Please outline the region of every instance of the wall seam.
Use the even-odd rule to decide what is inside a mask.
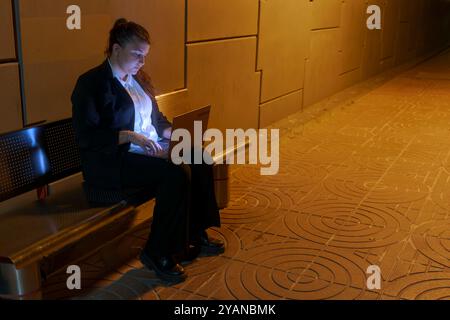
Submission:
[[[258,9],[257,30],[256,44],[255,63],[255,72],[260,73],[259,90],[258,109],[257,107],[258,115],[257,124],[259,130],[261,127],[261,112],[262,96],[263,70],[258,70],[259,53],[260,39],[261,14],[261,1],[262,0],[258,1]]]
[[[272,98],[261,103],[260,105],[262,105],[273,102],[277,100],[282,99],[286,97],[295,93],[301,92],[305,89],[301,88],[300,89],[296,89],[287,93],[281,95],[274,98]]]
[[[244,35],[232,37],[215,38],[211,39],[207,39],[194,41],[186,42],[187,45],[201,44],[205,43],[221,41],[233,40],[237,39],[248,38],[258,37],[258,34],[250,34],[248,35]]]
[[[184,25],[185,23],[184,38],[184,88],[187,89],[188,77],[188,52],[187,48],[188,40],[188,0],[185,0],[185,18]]]
[[[22,126],[25,127],[28,121],[27,117],[26,98],[25,92],[24,69],[22,47],[22,42],[20,22],[20,7],[19,0],[11,0],[12,2],[13,17],[14,29],[16,45],[16,54],[18,63],[19,71],[20,92],[21,98],[22,120]]]

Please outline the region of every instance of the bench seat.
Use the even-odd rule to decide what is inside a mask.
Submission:
[[[87,201],[82,188],[82,178],[79,174],[51,184],[52,193],[45,201],[37,201],[35,192],[30,192],[11,199],[0,204],[0,295],[8,295],[20,296],[39,290],[43,280],[50,275],[80,260],[98,250],[109,241],[129,233],[145,223],[149,223],[153,212],[154,199],[142,204],[143,210],[123,202],[111,206],[97,207],[92,207]]]

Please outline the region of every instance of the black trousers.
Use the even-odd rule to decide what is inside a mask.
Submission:
[[[153,214],[153,220],[148,241],[144,249],[151,255],[167,256],[180,253],[187,248],[188,243],[198,237],[201,232],[211,227],[220,227],[220,216],[215,196],[213,171],[212,166],[205,164],[177,166],[166,160],[144,156],[139,154],[126,153],[122,168],[122,183],[124,188],[148,188],[149,192],[154,194],[156,202]]]

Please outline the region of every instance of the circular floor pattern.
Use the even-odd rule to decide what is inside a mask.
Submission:
[[[441,159],[441,164],[442,166],[445,170],[447,174],[450,174],[450,152],[442,161]]]
[[[283,244],[270,244],[260,248],[256,248],[249,252],[250,258],[244,263],[229,263],[224,276],[226,285],[231,294],[237,299],[296,299],[300,300],[317,299],[354,299],[358,297],[360,291],[353,288],[361,288],[365,285],[366,277],[365,272],[367,262],[355,256],[348,257],[338,253],[303,247],[295,243],[285,243]]]
[[[293,135],[293,137],[291,138],[281,140],[280,145],[280,159],[287,161],[296,161],[303,156],[319,145],[322,141],[314,139],[309,139],[305,137],[297,136]]]
[[[450,269],[450,221],[442,221],[436,220],[424,224],[415,229],[412,236],[412,240],[414,245],[421,254],[438,263]]]
[[[418,177],[428,177],[432,175],[436,175],[439,171],[440,167],[441,167],[439,163],[434,163],[432,164],[428,163],[424,163],[412,162],[407,159],[402,158],[397,160],[395,164],[391,166],[390,171],[396,174],[407,177],[412,178],[418,179]]]
[[[431,194],[431,198],[432,202],[441,208],[450,213],[450,193],[448,192],[450,185],[450,171],[444,171],[436,180],[436,186]]]
[[[354,204],[317,202],[304,209],[303,207],[302,212],[307,212],[307,214],[286,214],[284,217],[284,223],[287,228],[296,235],[300,237],[319,244],[327,244],[332,247],[349,248],[373,248],[384,247],[402,241],[408,234],[410,223],[405,217],[387,208],[381,208],[364,205],[359,207]]]
[[[429,272],[427,273],[409,274],[408,276],[395,280],[386,285],[386,289],[383,289],[385,293],[401,299],[416,300],[450,300],[450,272]]]
[[[363,171],[359,172],[351,172],[341,175],[346,177],[345,178],[337,177],[336,176],[328,178],[323,181],[324,188],[328,191],[334,194],[340,198],[350,200],[355,200],[364,198],[372,189],[377,188],[377,184],[381,177],[382,173],[370,171]]]
[[[228,207],[220,211],[223,224],[237,224],[254,223],[273,218],[279,215],[279,210],[289,210],[293,203],[293,199],[275,188],[270,189],[258,188],[250,188],[235,186],[237,187],[231,187],[231,196]]]
[[[293,143],[287,147],[280,149],[280,161],[286,161],[301,162],[313,164],[317,166],[323,165],[338,164],[342,163],[350,154],[349,152],[354,150],[357,146],[350,145],[340,142],[324,142],[323,133],[318,132],[316,137],[312,138],[315,140],[319,140],[319,143],[315,146],[306,151],[305,151],[303,146],[297,146]],[[329,135],[327,132],[325,135]]]
[[[421,150],[425,147],[418,145],[410,147],[414,150],[409,150],[405,152],[401,155],[401,158],[413,163],[423,164],[427,164],[431,165],[436,161],[436,157],[439,155],[439,151],[429,151]]]
[[[369,171],[376,173],[384,173],[390,166],[395,160],[395,156],[381,156],[376,153],[375,155],[369,155],[364,152],[357,151],[357,152],[353,154],[349,160],[348,168],[363,168]]]
[[[382,176],[378,172],[365,171],[360,172],[349,172],[344,178],[338,177],[332,177],[325,179],[323,183],[326,190],[341,198],[349,200],[362,199],[367,202],[382,204],[391,204],[406,203],[420,200],[426,197],[429,192],[429,187],[423,183],[419,183],[412,178],[403,176],[401,180],[389,182],[381,179]]]
[[[383,204],[394,204],[407,203],[424,199],[429,195],[430,189],[428,186],[415,180],[411,177],[403,177],[397,181],[393,181],[387,182],[382,181],[377,183],[364,200],[366,203]]]
[[[262,176],[260,172],[260,167],[254,166],[248,166],[234,173],[231,179],[250,185],[257,185],[257,186],[274,188],[278,187],[283,188],[287,188],[311,186],[319,181],[328,174],[327,173],[326,169],[301,161],[294,162],[285,162],[280,163],[279,172],[275,175]]]

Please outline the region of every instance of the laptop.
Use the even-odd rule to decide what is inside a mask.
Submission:
[[[194,147],[194,123],[197,121],[202,122],[202,142],[203,140],[203,135],[207,128],[208,128],[208,124],[211,107],[210,105],[193,110],[175,117],[173,120],[172,128],[172,132],[178,129],[186,129],[190,133],[191,137],[191,147]],[[170,160],[170,157],[173,147],[177,145],[180,141],[173,141],[170,139],[160,139],[158,142],[163,149],[163,152],[158,155],[154,157]]]

